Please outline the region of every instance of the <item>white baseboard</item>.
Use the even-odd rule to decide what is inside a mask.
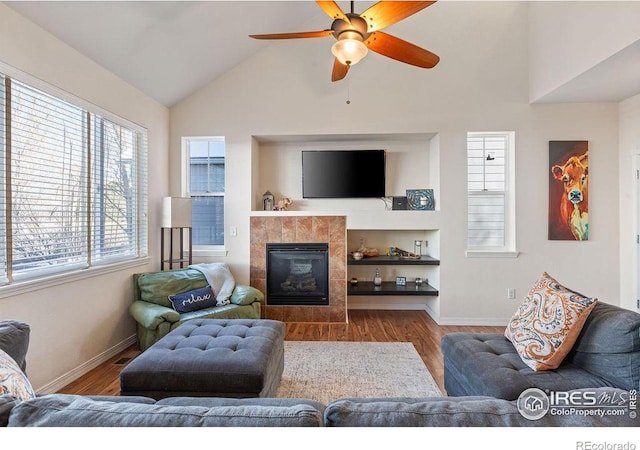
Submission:
[[[136,336],[134,335],[108,349],[104,352],[98,355],[59,377],[51,382],[41,387],[36,390],[38,395],[50,394],[55,393],[77,379],[128,348],[136,343]]]
[[[506,326],[509,321],[505,319],[493,318],[466,318],[454,317],[452,318],[441,318],[435,321],[440,325],[445,326],[451,325],[454,326]]]
[[[478,318],[456,317],[449,317],[443,318],[438,315],[434,309],[424,304],[403,304],[387,302],[382,302],[378,303],[372,302],[365,302],[357,304],[350,304],[348,307],[349,310],[417,310],[426,311],[429,315],[438,325],[445,326],[449,325],[456,326],[506,326],[509,319],[497,318]]]
[[[398,304],[396,303],[392,304],[386,303],[372,304],[366,303],[368,304],[349,305],[348,308],[350,310],[416,310],[427,311],[425,305],[415,304]]]

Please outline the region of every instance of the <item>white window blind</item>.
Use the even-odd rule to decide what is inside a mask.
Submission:
[[[512,143],[512,133],[468,133],[467,142],[468,225],[468,249],[503,249],[509,246],[508,237],[508,201],[507,197],[509,180],[508,167],[509,150]]]
[[[11,257],[13,275],[62,266],[87,266],[87,165],[85,113],[80,109],[13,79],[11,86],[11,151],[10,156],[11,188],[11,234],[12,238]]]
[[[138,133],[99,116],[94,116],[92,131],[92,222],[92,262],[95,264],[136,257],[140,248],[138,244],[140,240],[146,240],[146,236],[139,236],[138,220],[141,216],[135,194],[137,186],[145,186],[146,181],[138,178],[146,173],[137,169],[137,154],[140,146],[146,147],[145,137],[139,137]]]
[[[6,212],[5,189],[6,179],[5,175],[6,167],[6,160],[5,156],[6,152],[6,133],[5,129],[6,117],[5,111],[6,99],[5,77],[0,73],[0,265],[0,285],[8,283],[7,272],[7,257],[6,248],[7,244],[6,235],[7,237],[6,226]],[[1,238],[3,235],[5,238]]]
[[[0,254],[3,262],[1,282],[5,284],[23,279],[35,278],[47,274],[69,271],[97,264],[137,258],[147,254],[146,189],[146,132],[89,110],[16,79],[0,75],[1,118],[0,133],[1,190],[0,211]]]

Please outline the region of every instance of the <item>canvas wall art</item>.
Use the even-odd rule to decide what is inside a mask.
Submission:
[[[548,239],[553,240],[573,240],[584,241],[589,239],[588,179],[588,141],[549,141],[549,186]]]
[[[435,210],[435,204],[434,193],[433,189],[407,189],[406,192],[408,209],[413,210],[426,210],[431,211]]]

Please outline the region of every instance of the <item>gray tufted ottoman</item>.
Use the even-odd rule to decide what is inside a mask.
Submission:
[[[283,322],[270,320],[232,319],[195,319],[186,322],[173,330],[137,357],[123,369],[120,375],[121,395],[141,395],[158,399],[178,396],[243,397],[275,397],[284,367],[284,344],[285,326]]]

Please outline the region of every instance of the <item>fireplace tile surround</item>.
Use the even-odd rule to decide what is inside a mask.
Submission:
[[[347,278],[347,270],[346,259],[347,255],[346,216],[281,216],[250,216],[250,285],[266,293],[266,243],[329,243],[329,306],[281,306],[262,304],[262,314],[263,318],[292,322],[347,322]]]

